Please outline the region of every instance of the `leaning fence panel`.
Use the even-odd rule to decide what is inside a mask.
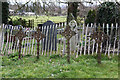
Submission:
[[[46,26],[42,26],[42,30],[41,28],[42,33],[46,35],[46,38],[40,41],[40,51],[39,49],[40,55],[42,55],[49,56],[55,54],[65,55],[66,53],[66,39],[62,36],[59,34],[63,32],[63,31],[66,26],[66,24],[63,24],[62,22],[62,24]],[[74,37],[75,44],[73,45],[76,47],[73,52],[72,50],[69,51],[72,51],[71,54],[77,57],[83,55],[97,54],[98,50],[98,44],[94,41],[96,40],[91,40],[91,38],[89,37],[93,32],[97,30],[97,25],[95,24],[87,25],[87,27],[84,23],[84,25],[77,26],[79,31],[76,31],[77,33]],[[119,31],[120,29],[118,24],[115,25],[111,24],[111,26],[107,24],[108,25],[103,24],[101,28],[105,34],[109,35],[109,39],[106,40],[101,43],[100,52],[106,55],[110,56],[111,54],[114,55],[116,54],[119,55],[120,44],[120,40],[119,38],[120,36]],[[18,52],[19,46],[19,39],[14,36],[16,33],[20,28],[21,27],[16,26],[2,25],[1,42],[2,40],[0,51],[1,49],[1,54],[5,54],[5,55],[14,53]],[[29,54],[34,55],[38,55],[36,54],[37,50],[37,43],[35,39],[31,37],[31,34],[35,32],[33,31],[36,31],[36,29],[30,28],[28,31],[27,28],[23,28],[23,30],[27,36],[22,40],[21,54],[25,55]],[[70,44],[70,49],[73,48],[71,46]],[[25,31],[27,30],[28,32]],[[64,25],[64,29],[63,27]],[[70,43],[72,43],[71,41]]]

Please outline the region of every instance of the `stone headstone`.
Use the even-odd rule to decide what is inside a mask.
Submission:
[[[57,48],[57,30],[54,22],[50,21],[48,21],[42,24],[37,25],[39,26],[43,34],[45,34],[46,37],[42,40],[43,45],[42,43],[43,49],[44,51],[45,49],[50,51],[52,47],[52,50],[55,50],[56,52]],[[47,32],[48,29],[48,34]],[[48,50],[48,48],[49,48],[49,49]]]

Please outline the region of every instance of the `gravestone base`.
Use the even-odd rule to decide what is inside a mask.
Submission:
[[[74,51],[76,48],[75,41],[76,43],[75,38],[75,36],[73,36],[70,40],[70,48],[71,52],[75,52]]]

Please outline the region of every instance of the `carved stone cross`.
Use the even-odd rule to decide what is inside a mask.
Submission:
[[[37,59],[39,59],[39,46],[40,40],[41,40],[46,37],[45,36],[45,35],[41,33],[40,29],[38,27],[36,32],[32,34],[32,38],[33,36],[37,41]]]
[[[74,36],[76,34],[75,31],[72,31],[69,26],[67,26],[64,32],[61,33],[61,35],[65,37],[67,40],[67,60],[69,64],[70,62],[70,43],[69,42],[73,35]]]
[[[21,45],[23,39],[26,35],[22,30],[22,28],[20,28],[20,29],[15,35],[15,37],[18,37],[19,41],[19,59],[21,59],[21,47],[22,43]]]
[[[90,39],[94,39],[96,42],[97,44],[98,42],[98,64],[101,64],[101,59],[100,46],[102,42],[106,39],[108,39],[108,35],[107,35],[99,29],[99,30],[95,32],[93,30],[93,35],[92,33],[90,37],[92,38]]]

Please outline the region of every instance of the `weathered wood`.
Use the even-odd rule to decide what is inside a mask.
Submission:
[[[107,39],[107,42],[105,54],[106,55],[108,50],[108,46],[109,44]],[[107,35],[109,35],[109,28],[108,30],[109,26],[107,23]]]
[[[11,53],[11,50],[12,50],[12,53],[15,53],[17,50],[19,50],[19,46],[18,45],[20,45],[19,43],[20,41],[16,39],[16,42],[15,43],[13,37],[15,33],[14,34],[12,34],[13,32],[7,34],[7,39],[8,41],[7,41],[4,43],[5,36],[4,35],[5,32],[4,31],[6,31],[7,30],[8,31],[10,28],[11,30],[13,29],[13,30],[18,30],[19,27],[16,26],[14,27],[14,26],[8,26],[8,25],[3,26],[4,29],[3,28],[2,39],[1,39],[2,40],[2,44],[1,44],[1,51],[2,51],[2,53]],[[113,45],[110,45],[110,40],[104,40],[104,41],[106,41],[106,42],[101,42],[101,44],[100,44],[100,53],[105,52],[105,54],[107,54],[109,56],[112,52],[114,56],[114,54],[118,54],[119,55],[119,49],[120,49],[120,46],[119,45],[120,45],[120,42],[118,41],[119,40],[118,37],[119,37],[119,31],[118,30],[120,29],[117,27],[118,25],[116,24],[116,27],[113,26],[114,30],[117,31],[115,32],[115,37],[114,38],[111,37],[112,40],[114,40],[114,44]],[[36,51],[37,51],[37,42],[36,42],[34,40],[32,42],[30,41],[31,39],[30,40],[28,38],[26,39],[24,38],[24,41],[23,40],[21,45],[23,44],[23,42],[25,42],[25,44],[27,44],[27,46],[24,47],[24,44],[23,47],[21,47],[21,55],[22,53],[25,53],[25,56],[26,54],[32,54],[37,56],[37,54],[36,54],[37,52]],[[49,55],[55,54],[55,52],[53,51],[55,48],[53,49],[53,46],[55,46],[55,44],[54,43],[56,43],[55,40],[52,39],[56,37],[53,37],[53,35],[56,35],[56,30],[54,30],[55,28],[54,28],[55,26],[53,26],[53,30],[52,30],[53,32],[52,32],[53,34],[51,35],[51,43],[52,45],[51,45],[51,48],[50,48],[50,41],[48,40],[48,38],[46,38],[46,41],[48,41],[48,43],[46,42],[46,46],[48,46],[48,49],[50,48],[50,52],[49,53],[46,51],[47,53],[44,52],[44,50],[43,50],[42,40],[40,40],[41,42],[38,43],[41,43],[41,50],[39,50],[40,52],[38,52],[43,54],[43,53]],[[88,53],[88,54],[91,54],[91,53],[94,54],[95,50],[96,50],[97,54],[99,55],[98,53],[99,53],[99,44],[93,39],[93,41],[91,41],[89,40],[90,38],[88,38],[89,41],[87,41],[87,38],[86,38],[86,42],[88,42],[86,43],[87,45],[86,45],[86,52],[85,52],[85,55]],[[74,50],[74,53],[77,58],[79,56],[79,54],[81,55],[81,54],[84,54],[84,48],[85,46],[83,45],[83,41],[85,41],[84,39],[82,39],[82,38],[84,38],[85,36],[81,36],[81,40],[80,41],[78,39],[77,37],[74,38],[77,39],[79,41],[78,43],[77,42],[74,44],[77,47],[77,54],[76,54],[76,49]],[[65,53],[65,42],[62,38],[62,41],[64,41],[64,42],[60,42],[60,44],[63,44],[63,45],[59,45],[59,47],[57,46],[57,51],[58,51],[59,48],[59,51],[62,51],[62,53],[60,52],[61,55],[63,55]],[[108,35],[110,35],[113,34],[112,29],[111,30],[108,30],[109,27],[107,27],[107,33],[109,33]],[[85,35],[86,33],[85,29],[84,29],[84,24],[82,28],[82,34],[81,35]],[[31,46],[28,46],[28,44],[27,43],[29,43],[30,42],[32,45]],[[82,42],[82,45],[79,46],[79,42]],[[105,30],[105,27],[102,27],[101,29]],[[42,28],[42,33],[45,30],[45,28],[44,29]],[[59,24],[59,28],[61,28],[62,26]],[[88,28],[87,35],[89,31],[89,28]],[[97,27],[95,27],[95,28],[93,27],[94,29],[96,28],[97,29]],[[96,49],[96,45],[97,45],[97,49]],[[58,28],[58,25],[56,29]],[[103,37],[102,37],[102,40],[103,40]],[[28,51],[27,51],[27,48],[28,48]],[[59,52],[56,52],[56,53],[59,53]],[[89,33],[90,35],[91,33]],[[78,36],[77,34],[76,36]],[[54,42],[53,44],[52,42]],[[106,44],[105,46],[104,44]],[[112,46],[114,47],[112,48]],[[48,31],[50,33],[50,32]],[[26,50],[24,51],[24,50]],[[18,51],[18,52],[20,52]],[[63,24],[62,24],[63,25]],[[12,28],[13,27],[13,28]],[[25,28],[24,28],[25,29]],[[50,30],[51,31],[51,30]],[[46,31],[47,32],[47,31]],[[104,32],[104,31],[103,31]],[[111,33],[110,32],[111,32]],[[12,35],[11,35],[12,34]],[[50,34],[49,34],[50,35]],[[48,36],[47,36],[48,37]],[[49,38],[50,38],[50,37]],[[10,43],[9,42],[10,42]],[[108,42],[108,43],[107,43]],[[58,44],[58,43],[57,43]],[[88,43],[88,44],[87,44]],[[35,44],[35,45],[34,45]],[[39,45],[40,45],[40,44]],[[108,44],[108,45],[107,45]],[[63,47],[64,46],[64,47]],[[107,47],[107,48],[106,48]],[[61,50],[60,50],[61,49]],[[63,50],[63,51],[62,51]],[[35,53],[35,54],[34,54]]]
[[[5,48],[5,53],[8,53],[8,47],[9,41],[8,40],[9,36],[9,32],[7,35],[7,42]]]
[[[83,44],[83,36],[81,39],[81,45],[80,52],[80,56],[82,54]],[[82,35],[84,35],[85,27],[85,25],[83,23]]]
[[[1,50],[2,54],[4,51],[4,35],[3,28],[0,30],[2,30],[2,34],[1,32],[2,36],[1,37],[3,38],[0,38],[1,39],[3,40],[0,42],[2,42],[1,45],[2,43]],[[3,27],[3,26],[2,25],[2,27]]]
[[[46,26],[47,29],[46,30],[45,35],[46,33],[45,42],[45,46],[44,44],[45,48],[45,55],[44,53],[45,57],[47,55],[48,43],[47,44],[48,40],[49,36],[48,37],[49,33],[48,35],[49,29],[47,28],[50,28]]]
[[[86,55],[86,51],[87,43],[87,37],[88,25],[87,26],[85,30],[86,31],[85,34],[85,42],[84,51],[84,55]]]
[[[2,25],[0,23],[0,55],[2,51]]]
[[[118,48],[117,55],[119,55],[120,51],[120,26],[118,29],[118,39],[119,37],[118,44]]]
[[[117,40],[117,31],[115,34],[114,46],[113,49],[113,54],[114,56],[115,48],[115,44]],[[117,30],[118,24],[116,24],[116,32]]]

